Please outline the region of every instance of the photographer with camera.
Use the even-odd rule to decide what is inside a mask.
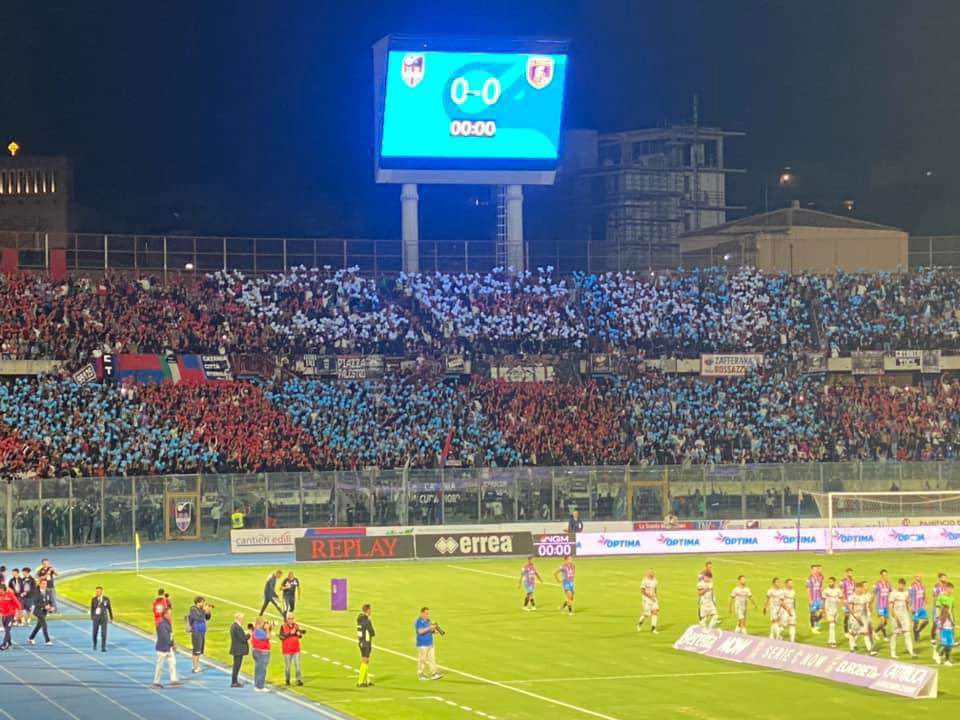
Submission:
[[[418,654],[418,676],[420,680],[439,679],[443,676],[438,671],[435,655],[434,634],[445,635],[445,633],[439,625],[430,621],[430,611],[428,607],[423,607],[415,623],[416,637],[416,643]]]
[[[205,637],[207,630],[207,623],[211,618],[211,612],[214,606],[206,603],[204,596],[197,596],[189,611],[187,618],[188,630],[191,636],[192,646],[192,673],[200,673],[200,659],[205,649]]]
[[[284,623],[280,630],[280,638],[282,645],[286,685],[291,685],[291,665],[296,669],[296,686],[302,686],[301,657],[301,640],[307,632],[296,623],[293,612],[288,612]]]

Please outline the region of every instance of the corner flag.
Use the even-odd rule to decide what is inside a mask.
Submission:
[[[139,533],[135,533],[135,559],[136,573],[139,574],[139,558],[141,547],[141,543]]]

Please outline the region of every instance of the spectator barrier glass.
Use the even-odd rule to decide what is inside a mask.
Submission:
[[[0,495],[0,546],[7,550],[92,544],[130,544],[136,532],[144,543],[176,538],[176,530],[165,532],[164,506],[171,496],[197,493],[201,534],[205,539],[227,538],[232,512],[243,511],[245,528],[322,527],[336,525],[391,525],[412,526],[545,521],[563,521],[576,509],[585,522],[661,520],[669,509],[681,520],[724,520],[796,517],[799,492],[805,492],[798,511],[802,517],[824,517],[827,511],[821,498],[805,493],[848,492],[960,490],[960,463],[949,462],[877,463],[841,463],[746,465],[469,468],[426,470],[376,470],[190,476],[30,479],[12,479]],[[887,508],[906,517],[917,511],[905,504]]]

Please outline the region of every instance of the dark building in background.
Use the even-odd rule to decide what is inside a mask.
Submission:
[[[72,165],[66,157],[50,156],[33,156],[19,153],[11,156],[0,157],[0,231],[24,233],[48,233],[53,244],[54,237],[71,231],[71,203],[73,184]]]

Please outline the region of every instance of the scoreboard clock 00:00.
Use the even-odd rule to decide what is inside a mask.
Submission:
[[[576,547],[576,541],[566,534],[542,534],[535,536],[534,540],[535,554],[539,557],[563,557],[567,555],[575,555]]]

